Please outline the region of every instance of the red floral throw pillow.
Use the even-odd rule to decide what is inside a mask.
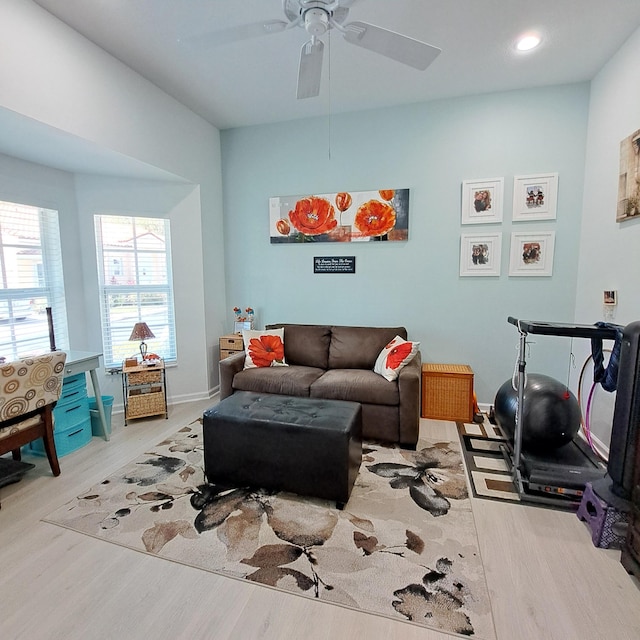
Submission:
[[[374,366],[374,372],[379,374],[389,381],[396,380],[401,370],[415,355],[419,349],[420,343],[407,341],[397,335],[391,342],[386,345],[380,353]]]
[[[253,330],[247,330],[243,331],[243,335],[245,351],[245,358],[244,369],[277,366],[288,366],[285,361],[284,352],[284,328],[280,329],[259,331]]]

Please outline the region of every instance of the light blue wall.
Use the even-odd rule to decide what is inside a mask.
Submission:
[[[506,321],[507,316],[560,321],[573,321],[578,258],[589,89],[587,83],[434,102],[411,106],[222,131],[222,153],[228,326],[231,330],[233,305],[255,307],[259,326],[276,321],[372,325],[405,325],[412,339],[421,341],[424,361],[469,363],[474,370],[479,402],[492,402],[497,389],[512,373],[518,332]],[[411,191],[409,241],[405,243],[270,245],[268,224],[268,200],[270,196],[379,189],[408,187]],[[513,175],[559,172],[558,221],[511,223]],[[511,230],[526,231],[556,230],[556,250],[553,277],[529,278],[507,276]],[[505,177],[505,213],[503,224],[460,226],[461,182],[468,179]],[[459,277],[460,233],[503,232],[501,277]],[[532,352],[531,369],[563,379],[567,379],[567,358],[558,359],[553,339]],[[313,275],[314,255],[356,255],[356,275]]]

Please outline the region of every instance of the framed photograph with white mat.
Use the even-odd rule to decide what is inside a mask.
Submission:
[[[475,224],[498,223],[502,221],[503,211],[503,194],[504,178],[499,178],[468,180],[462,182],[462,201],[461,224]]]
[[[553,267],[555,232],[549,231],[547,232],[512,232],[511,237],[510,259],[509,276],[552,276]]]
[[[513,213],[513,221],[546,220],[556,219],[558,179],[558,173],[514,176]]]
[[[460,276],[499,276],[501,267],[501,255],[502,233],[496,232],[497,233],[479,234],[464,234],[461,237],[460,254]]]

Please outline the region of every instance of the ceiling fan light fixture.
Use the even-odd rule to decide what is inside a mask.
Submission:
[[[542,37],[538,33],[531,32],[521,35],[516,42],[515,46],[518,51],[523,52],[531,51],[540,45],[542,41]]]
[[[329,14],[324,9],[312,8],[304,12],[304,25],[307,32],[312,36],[320,36],[325,34],[329,28]]]

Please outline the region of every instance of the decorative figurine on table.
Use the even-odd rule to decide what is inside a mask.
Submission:
[[[249,330],[253,329],[254,324],[255,312],[251,307],[247,307],[243,312],[241,308],[235,306],[233,310],[235,315],[234,322],[234,333],[242,333],[243,330]]]

